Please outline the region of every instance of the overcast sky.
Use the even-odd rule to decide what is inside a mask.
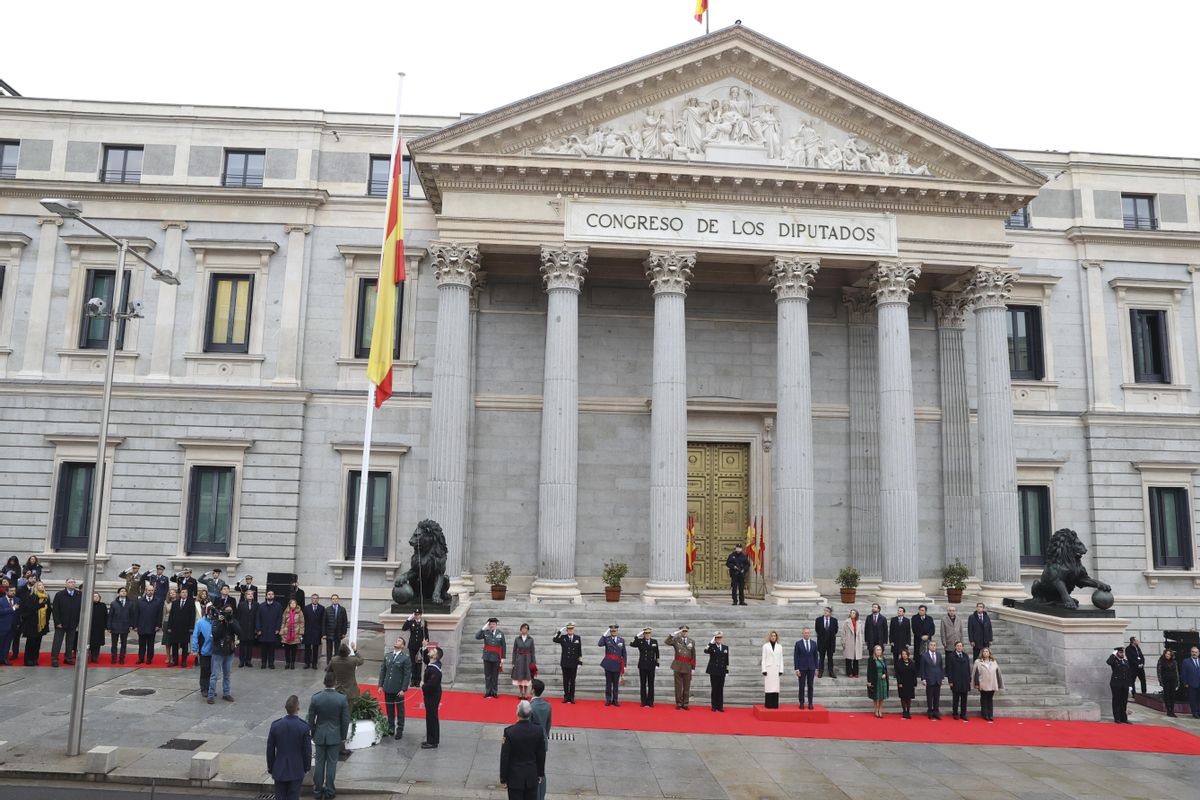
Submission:
[[[0,77],[26,96],[391,112],[397,71],[405,71],[404,112],[442,115],[481,112],[692,38],[705,30],[691,18],[695,0],[335,0],[209,0],[203,3],[129,0],[61,0],[54,4],[8,1],[3,13],[5,41],[0,57]],[[1200,4],[1191,0],[1036,0],[836,0],[710,0],[713,31],[741,19],[744,24],[988,144],[999,147],[1200,157],[1200,108],[1197,89],[1196,31],[1200,30]]]

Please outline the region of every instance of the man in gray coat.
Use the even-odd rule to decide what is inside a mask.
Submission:
[[[948,654],[953,652],[956,643],[966,641],[962,618],[958,617],[954,606],[949,606],[941,622],[940,635],[943,654]]]
[[[339,752],[349,733],[350,713],[347,697],[333,688],[336,680],[332,673],[326,673],[324,683],[326,688],[312,696],[307,716],[315,751],[315,764],[313,778],[314,799],[331,798],[336,795],[335,782]]]
[[[552,725],[552,708],[548,701],[542,698],[545,687],[544,682],[539,679],[535,678],[530,682],[534,696],[530,702],[532,711],[532,719],[541,728],[546,747],[548,752],[549,735]],[[546,780],[544,776],[538,786],[538,800],[544,800],[546,792]]]

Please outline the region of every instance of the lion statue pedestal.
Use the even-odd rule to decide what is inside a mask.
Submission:
[[[449,580],[445,573],[448,550],[444,534],[440,525],[435,521],[426,519],[419,522],[408,542],[413,549],[409,569],[396,577],[392,592],[392,614],[398,614],[421,610],[426,614],[447,613],[455,606],[454,598],[448,594]]]
[[[1031,600],[1014,600],[1007,597],[1003,602],[1004,606],[1060,617],[1113,618],[1111,587],[1107,584],[1092,578],[1080,560],[1087,550],[1074,530],[1064,528],[1052,533],[1046,552],[1046,564],[1039,579],[1031,585]],[[1105,605],[1081,609],[1078,601],[1070,595],[1076,588],[1089,587],[1097,590],[1093,595],[1094,600],[1107,601]]]

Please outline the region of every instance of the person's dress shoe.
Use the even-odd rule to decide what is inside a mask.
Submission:
[[[807,707],[809,711],[810,710],[814,710],[814,708],[813,704],[809,703]]]
[[[421,749],[437,749],[438,745],[429,743],[427,741],[420,744]]]
[[[265,663],[261,663],[260,665],[260,669],[266,669],[266,665],[267,666]]]
[[[272,663],[270,664],[268,664],[268,669],[273,670],[275,669],[275,665]]]
[[[211,704],[210,705],[215,703],[215,701],[214,697],[208,697],[207,700],[207,704]]]
[[[745,606],[749,604],[745,601],[741,601],[738,605]]]
[[[222,699],[225,701],[230,702],[234,702],[234,697],[231,695],[224,695]]]

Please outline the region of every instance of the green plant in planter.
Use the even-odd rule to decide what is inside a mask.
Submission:
[[[350,713],[352,722],[369,722],[373,723],[377,739],[381,739],[388,733],[388,722],[380,707],[378,699],[368,693],[364,692],[351,703]]]
[[[961,591],[965,589],[969,572],[968,568],[961,561],[956,559],[954,563],[946,566],[943,571],[943,587],[949,589]]]
[[[842,567],[837,576],[836,581],[840,587],[848,589],[853,589],[858,587],[860,579],[860,573],[854,567]]]
[[[625,562],[615,561],[609,561],[604,564],[602,573],[602,577],[606,587],[621,588],[621,582],[628,572],[628,566]]]
[[[489,585],[506,585],[512,571],[511,567],[503,561],[498,560],[489,563],[485,569],[485,579]]]

